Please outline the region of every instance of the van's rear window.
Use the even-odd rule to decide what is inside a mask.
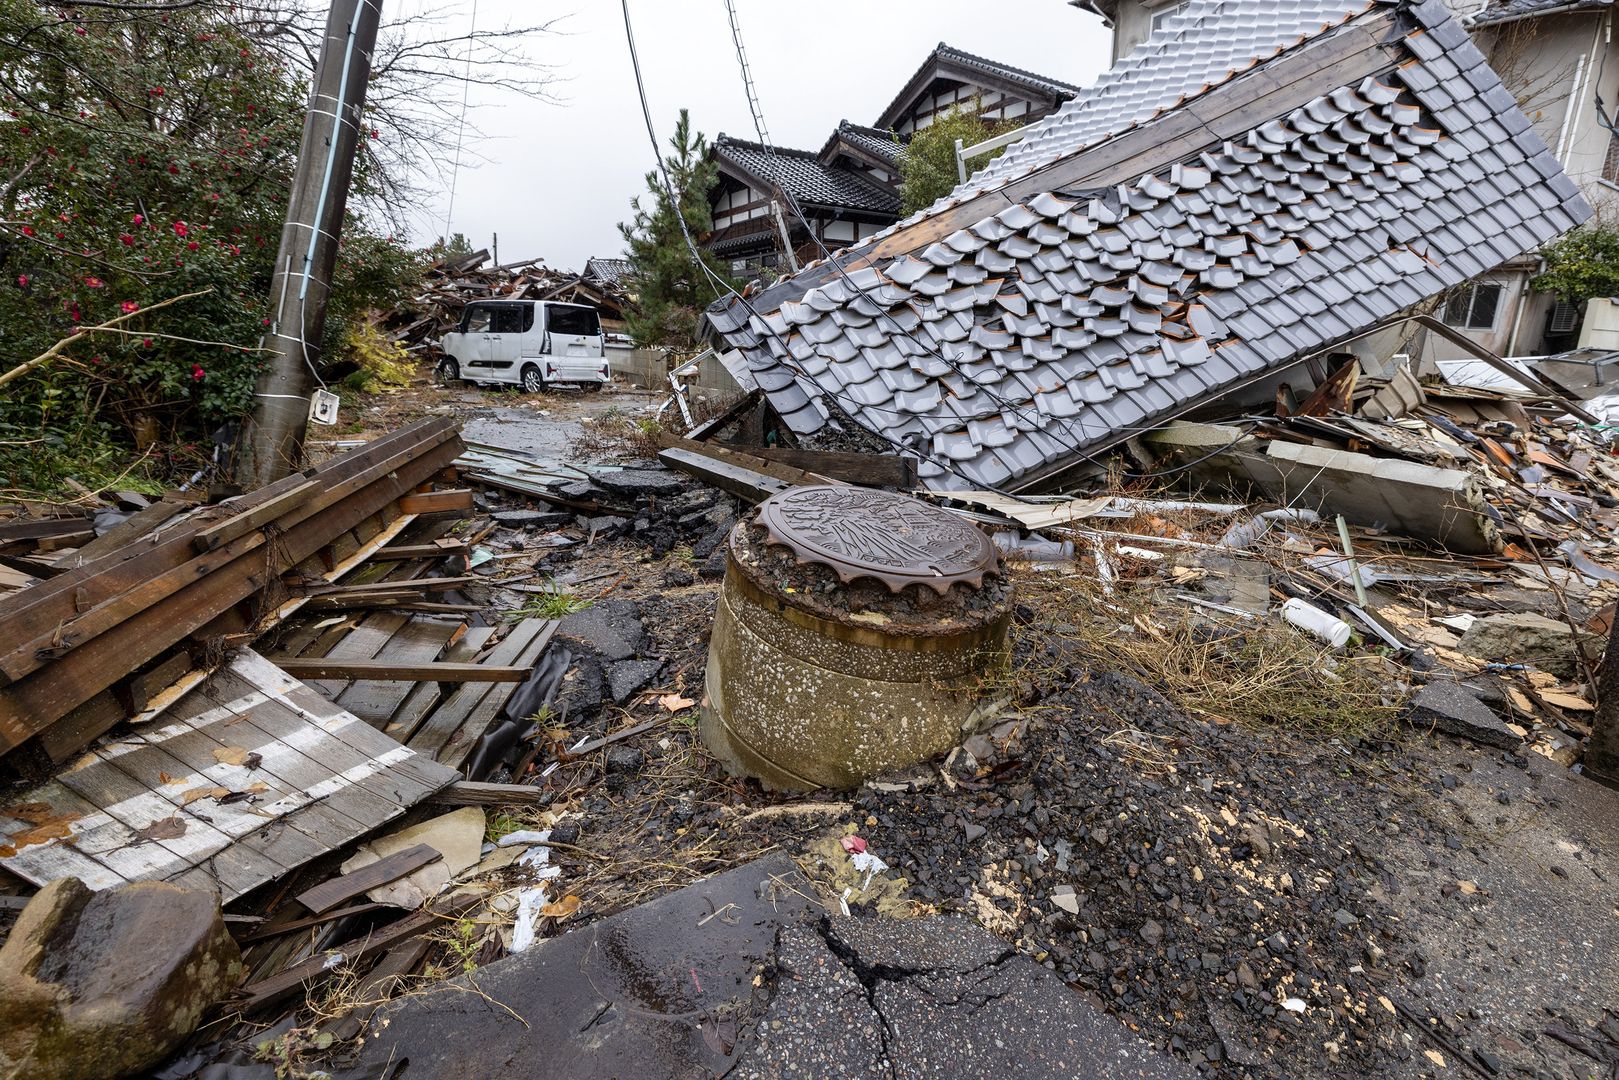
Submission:
[[[549,331],[554,334],[563,334],[593,336],[600,333],[598,315],[594,309],[582,307],[564,306],[554,306],[549,309]]]

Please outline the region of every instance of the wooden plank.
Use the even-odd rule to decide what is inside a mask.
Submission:
[[[94,536],[91,517],[76,517],[26,520],[0,523],[0,544],[16,541],[75,537],[87,534]]]
[[[428,801],[437,805],[460,806],[500,806],[537,805],[549,800],[551,793],[542,788],[525,785],[476,782],[463,780],[452,784],[432,796]]]
[[[243,989],[242,1012],[252,1012],[278,1003],[299,992],[307,984],[325,977],[333,968],[329,961],[329,953],[336,953],[344,957],[347,965],[355,965],[402,942],[420,935],[465,912],[481,901],[482,897],[475,895],[456,895],[431,907],[318,954],[275,975],[251,984]]]
[[[333,679],[459,682],[523,682],[531,672],[522,668],[488,664],[439,662],[415,663],[379,659],[355,660],[320,658],[278,658],[275,662],[292,677],[303,679]]]
[[[761,391],[756,389],[743,395],[721,412],[701,422],[685,433],[685,438],[695,441],[706,441],[714,434],[758,404],[761,398]]]
[[[0,598],[0,627],[4,627],[4,640],[35,636],[73,614],[79,589],[85,589],[94,605],[193,557],[190,536],[221,516],[216,508],[204,507],[144,542],[124,545],[49,582]],[[368,444],[365,448],[321,466],[317,473],[334,485],[345,485],[352,493],[404,466],[455,437],[455,426],[447,421],[417,424]],[[249,500],[273,494],[280,486],[303,482],[303,477],[293,476],[250,494]]]
[[[490,729],[516,687],[497,685],[473,706],[466,719],[434,756],[437,761],[456,769],[461,769],[480,738]],[[556,620],[548,620],[516,654],[517,665],[527,670],[532,669],[548,645],[558,625]],[[524,620],[531,623],[539,620]]]
[[[671,447],[660,451],[658,457],[664,464],[755,504],[796,485],[791,482],[784,481],[749,468],[720,459],[714,456],[677,447]]]
[[[768,448],[749,448],[746,452],[753,456],[851,484],[909,490],[917,485],[916,459],[898,454],[884,454],[820,451],[773,447]]]
[[[431,544],[416,544],[392,545],[381,547],[371,555],[370,561],[375,562],[409,560],[425,558],[430,559],[461,554],[465,554],[469,549],[465,541],[441,541]]]
[[[409,616],[396,612],[381,612],[367,616],[323,652],[319,658],[334,661],[367,660],[374,659],[394,636],[409,622]],[[348,680],[334,679],[329,681],[310,683],[313,687],[334,700],[347,688]],[[284,661],[292,658],[272,657],[271,661],[280,667]],[[318,659],[312,656],[307,659]]]
[[[193,537],[193,548],[202,552],[214,550],[279,518],[295,505],[308,498],[322,486],[319,480],[309,479],[235,515],[199,531]],[[228,502],[220,505],[234,509]]]
[[[440,756],[487,697],[498,688],[485,684],[465,684],[460,686],[425,721],[406,744],[412,748],[437,760],[446,760]],[[487,659],[490,663],[508,664],[516,660],[551,621],[528,619],[517,624],[495,648]]]
[[[412,619],[388,643],[377,659],[394,663],[415,664],[433,662],[460,629],[460,623],[425,619]],[[353,683],[335,700],[337,704],[359,718],[379,728],[386,724],[414,687],[413,682],[361,680]]]
[[[382,910],[394,906],[372,902],[366,902],[308,917],[280,923],[259,929],[237,938],[238,943],[243,945],[280,936],[341,919]]]
[[[328,880],[298,895],[294,898],[312,913],[320,914],[384,885],[399,879],[419,868],[442,858],[442,853],[430,845],[422,843],[394,853],[349,873]]]
[[[400,500],[402,512],[420,515],[469,511],[473,509],[473,492],[468,488],[413,493],[405,496]]]
[[[143,663],[262,587],[270,569],[262,557],[237,561],[228,572],[212,572],[179,595],[170,596],[75,648],[71,665],[60,659],[31,678],[0,691],[0,752],[8,751],[117,679],[133,665]],[[445,458],[452,458],[458,446],[447,443],[365,489],[367,494],[326,508],[279,536],[277,548],[292,561],[302,559],[339,533],[406,491],[416,475],[440,466]],[[200,558],[215,558],[218,552]]]
[[[179,514],[196,508],[200,503],[180,493],[171,494],[132,515],[100,536],[81,547],[66,560],[68,567],[75,568],[85,566],[150,533]]]
[[[445,696],[440,683],[416,683],[409,691],[405,700],[394,713],[383,730],[387,734],[401,742],[408,742],[425,719]],[[466,662],[473,659],[493,634],[494,627],[469,627],[449,648],[443,659],[454,662]]]

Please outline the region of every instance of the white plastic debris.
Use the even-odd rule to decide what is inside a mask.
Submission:
[[[525,830],[512,832],[501,837],[497,842],[499,846],[504,847],[523,845],[542,844],[549,840],[552,830]]]
[[[1326,641],[1334,648],[1341,648],[1348,642],[1353,629],[1345,622],[1298,598],[1289,598],[1281,607],[1282,615],[1287,622]]]
[[[1285,999],[1281,1004],[1283,1009],[1292,1012],[1301,1014],[1305,1012],[1307,1007],[1306,1004],[1302,999],[1294,997]]]
[[[868,849],[852,855],[851,862],[856,870],[866,874],[860,890],[863,894],[868,889],[872,879],[876,874],[885,871],[889,868],[887,863]]]
[[[519,894],[516,918],[512,931],[509,951],[515,954],[525,950],[535,942],[535,928],[542,908],[548,903],[546,891],[543,886],[536,886],[524,890]]]

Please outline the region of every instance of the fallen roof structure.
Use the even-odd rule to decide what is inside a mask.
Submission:
[[[1373,328],[1390,316],[1555,238],[1591,212],[1467,34],[1439,2],[1195,0],[1183,15],[952,195],[929,210],[753,296],[718,302],[707,315],[721,336],[744,353],[772,407],[799,437],[849,435],[851,428],[920,453],[922,481],[935,488],[961,483],[1023,490],[1058,484],[1097,452]]]

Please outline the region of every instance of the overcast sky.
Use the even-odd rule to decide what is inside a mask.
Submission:
[[[586,258],[622,254],[616,224],[628,217],[630,197],[644,191],[644,173],[652,166],[617,0],[476,0],[479,26],[531,22],[557,12],[560,33],[535,39],[528,51],[534,59],[556,67],[558,105],[472,88],[472,118],[484,137],[468,136],[466,156],[486,160],[461,166],[450,228],[482,247],[498,232],[501,262],[536,256],[557,267],[582,270]],[[1055,0],[737,0],[739,18],[769,133],[777,146],[818,149],[841,118],[870,125],[939,41],[992,59],[1084,86],[1106,68],[1110,38],[1097,17]],[[681,106],[690,110],[695,127],[711,139],[720,132],[754,138],[722,0],[631,0],[630,8],[647,91],[660,140],[667,140]],[[423,244],[442,234],[449,192],[417,220],[412,239]],[[474,0],[454,0],[468,19]]]

